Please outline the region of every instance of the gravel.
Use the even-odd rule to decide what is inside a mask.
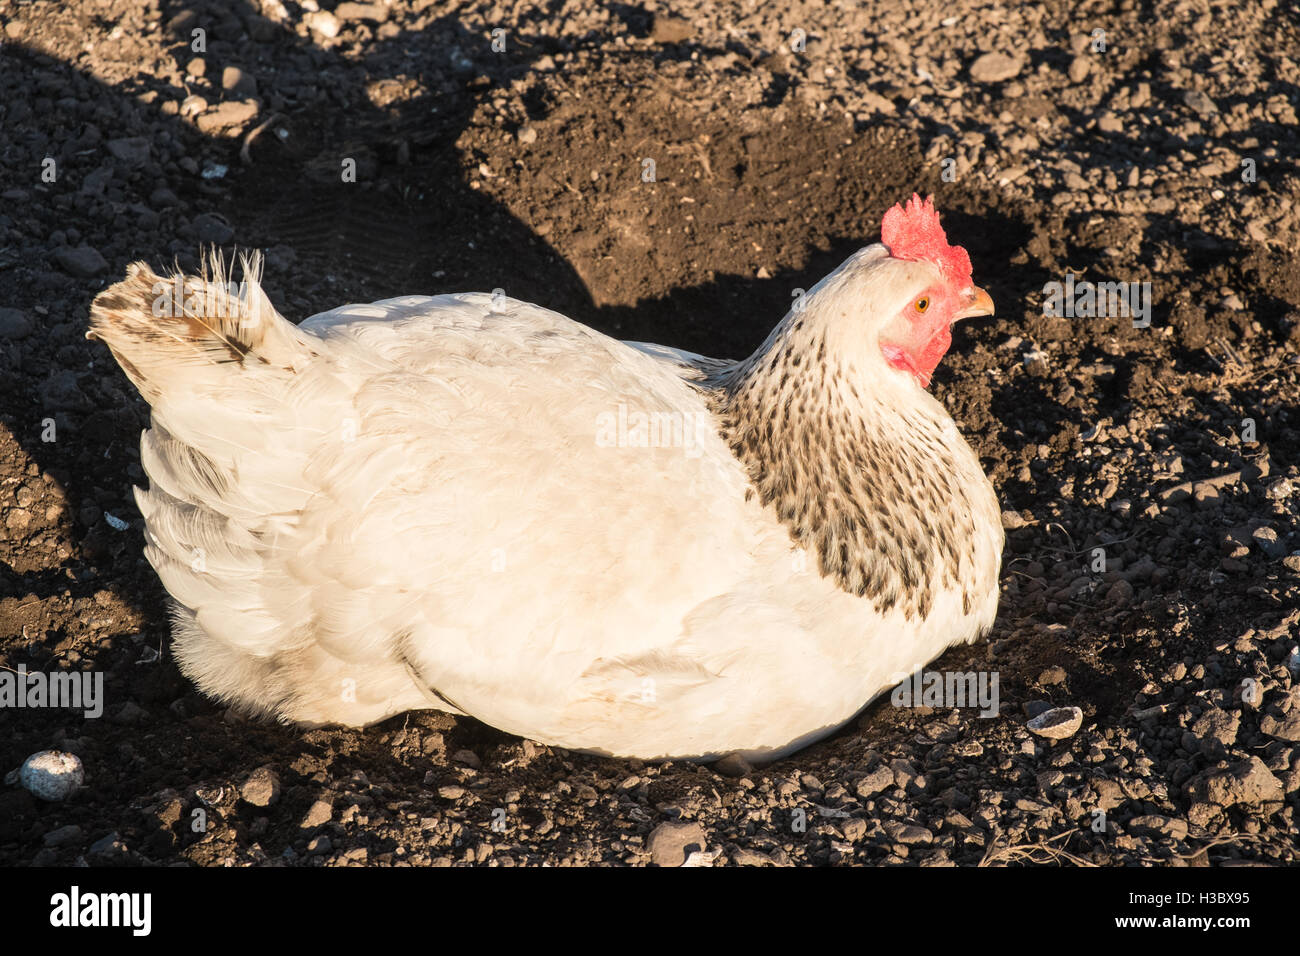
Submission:
[[[647,841],[652,861],[656,866],[673,867],[684,865],[690,855],[705,850],[707,841],[705,831],[698,823],[682,824],[665,823],[658,826],[650,834]]]
[[[268,767],[262,767],[254,771],[245,781],[240,789],[240,796],[243,801],[255,807],[268,807],[272,805],[280,798],[281,786],[278,774],[272,769]]]
[[[201,1],[162,16],[155,5],[17,5],[6,27],[5,53],[22,67],[0,73],[0,486],[0,652],[16,667],[103,671],[111,719],[0,709],[7,767],[42,749],[77,755],[95,784],[49,803],[18,786],[0,787],[0,862],[24,865],[514,866],[519,865],[974,865],[1060,861],[1045,846],[1098,865],[1295,864],[1300,788],[1300,667],[1287,666],[1300,635],[1300,432],[1294,404],[1300,389],[1300,168],[1298,28],[1273,0],[1208,10],[1187,0],[1108,8],[1102,27],[1049,6],[709,2],[695,5],[338,4],[332,12],[267,1],[230,8]],[[931,193],[1000,308],[998,318],[960,328],[932,387],[974,445],[1001,496],[1006,540],[1000,618],[985,643],[949,651],[934,669],[999,674],[998,704],[987,718],[970,708],[872,705],[835,736],[771,766],[655,764],[570,754],[436,713],[412,713],[364,730],[296,728],[246,720],[198,694],[172,660],[164,593],[146,562],[132,485],[145,483],[136,449],[149,412],[101,348],[82,339],[89,299],[137,258],[195,268],[203,241],[268,249],[267,293],[293,319],[350,301],[501,286],[616,335],[730,357],[748,353],[803,289],[876,234],[882,211],[914,190]],[[1152,322],[1046,316],[1042,289],[1067,277],[1152,284]],[[340,157],[356,160],[358,182],[340,183]],[[197,26],[208,31],[203,53],[188,44]],[[495,28],[507,30],[504,53],[488,45]]]

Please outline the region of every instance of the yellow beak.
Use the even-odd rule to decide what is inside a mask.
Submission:
[[[954,315],[953,321],[978,316],[992,316],[996,310],[994,304],[988,293],[980,287],[974,287],[969,297],[969,304]]]

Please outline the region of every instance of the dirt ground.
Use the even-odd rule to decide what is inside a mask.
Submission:
[[[0,710],[0,772],[45,748],[74,752],[85,763],[85,787],[64,802],[42,802],[17,785],[0,787],[0,864],[539,865],[682,863],[705,865],[1294,864],[1300,796],[1300,516],[1300,15],[1287,3],[1174,0],[1009,5],[866,0],[834,10],[812,3],[493,3],[67,2],[0,0],[0,661],[7,669],[102,671],[108,707],[99,720],[66,710]],[[149,411],[102,346],[84,340],[89,301],[136,259],[195,268],[203,244],[267,250],[266,291],[293,320],[349,301],[500,287],[624,339],[660,342],[723,358],[747,355],[804,289],[878,234],[883,210],[916,191],[934,194],[950,238],[966,247],[999,316],[960,327],[932,388],[973,444],[1002,499],[1007,537],[999,620],[986,641],[946,654],[934,668],[999,672],[1001,713],[873,705],[836,736],[768,767],[657,765],[576,755],[511,737],[471,720],[415,712],[365,730],[302,730],[241,719],[200,696],[171,659],[163,588],[142,555],[138,438]],[[1124,318],[1045,315],[1044,285],[1078,279],[1152,284],[1149,327]],[[1048,705],[1080,707],[1083,727],[1059,742],[1034,735],[1025,724]],[[339,182],[342,157],[356,160],[357,182]]]

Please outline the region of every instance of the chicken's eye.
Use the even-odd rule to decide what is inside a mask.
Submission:
[[[928,309],[930,302],[929,297],[924,296],[915,301],[915,308],[918,313],[923,313]]]

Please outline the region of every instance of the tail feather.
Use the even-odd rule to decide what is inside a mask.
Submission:
[[[131,264],[125,279],[102,292],[92,303],[88,338],[102,340],[142,394],[152,405],[165,394],[168,384],[185,380],[184,369],[230,363],[269,365],[293,372],[312,356],[311,338],[278,315],[260,286],[261,254],[241,255],[242,281],[234,283],[223,258],[215,252],[206,262],[201,277],[176,273],[162,278],[141,261]]]

